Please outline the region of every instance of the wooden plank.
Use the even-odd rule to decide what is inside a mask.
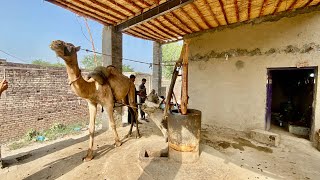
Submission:
[[[123,17],[126,19],[130,17],[121,12],[102,3],[98,1],[94,0],[87,0],[90,1],[92,3],[93,3],[102,8],[106,10],[107,11],[113,12],[113,13]]]
[[[198,23],[197,24],[193,18],[192,20],[192,17],[182,8],[178,9],[183,13],[181,14],[184,14],[186,18],[190,20],[199,30],[204,30]]]
[[[136,13],[130,9],[118,3],[114,3],[116,2],[109,0],[105,0],[108,2],[113,5],[118,7],[124,11],[125,11],[132,15],[135,15]]]
[[[70,10],[72,12],[79,15],[98,22],[107,26],[112,25],[110,24],[115,24],[115,22],[111,20],[111,21],[105,18],[98,15],[96,15],[84,9],[72,7],[73,6],[68,6],[68,4],[62,3],[58,1],[54,0],[46,0],[46,1],[63,8],[64,9]]]
[[[115,28],[116,30],[121,31],[125,30],[131,27],[142,23],[158,17],[169,12],[181,7],[194,1],[192,0],[169,0],[145,12],[141,13],[141,14],[130,19],[122,23],[117,25]]]
[[[247,20],[250,20],[251,18],[251,0],[248,0],[248,13]]]
[[[151,39],[156,39],[164,41],[162,40],[164,39],[159,38],[159,37],[154,35],[142,28],[138,26],[136,26],[130,29],[136,32],[141,34],[142,35],[147,37]]]
[[[90,10],[90,12],[96,13],[94,11],[98,12],[104,15],[106,15],[116,20],[117,21],[123,20],[122,19],[113,15],[106,11],[102,11],[102,10],[90,5],[83,2],[79,0],[72,0],[73,3],[69,3],[71,4],[76,3],[76,4],[84,6]]]
[[[139,38],[148,40],[152,41],[154,40],[141,35],[140,33],[137,33],[129,29],[129,30],[124,31],[123,33],[125,33],[131,35],[131,36]]]
[[[188,31],[192,33],[193,32],[191,27],[189,27],[187,23],[183,21],[180,17],[175,14],[176,13],[172,11],[172,12],[169,13],[176,19],[184,26],[188,29]]]
[[[261,9],[259,15],[259,17],[263,16],[265,8],[266,8],[268,1],[269,0],[264,0],[262,4]]]
[[[234,0],[235,12],[236,10],[235,14],[236,13],[237,22],[239,22],[240,18],[239,15],[239,11],[238,0]]]
[[[157,25],[151,21],[150,21],[146,23],[149,23],[154,26],[160,29],[164,32],[168,32],[166,33],[172,35],[170,36],[177,38],[175,39],[179,39],[177,37],[178,34],[179,37],[179,34],[173,33],[175,32],[171,31],[164,27],[160,24],[159,23],[160,26]]]
[[[212,9],[207,0],[203,0],[204,4],[205,2],[206,7],[210,14],[214,19],[218,26],[221,25],[216,16]]]
[[[304,8],[310,5],[310,3],[314,0],[308,0],[308,2],[302,7]]]
[[[166,40],[167,38],[163,36],[159,33],[148,27],[143,24],[141,24],[138,26],[135,27],[143,27],[144,31],[148,32],[149,34],[148,30],[149,31],[155,36],[159,38],[159,39]]]
[[[273,14],[277,13],[279,7],[282,1],[283,0],[279,0],[275,7],[275,8],[272,14],[275,15]]]
[[[158,34],[163,34],[165,36],[170,39],[177,39],[175,37],[169,34],[162,30],[158,27],[154,25],[149,22],[145,22],[145,24],[143,25],[147,26],[147,27],[152,29],[152,28],[156,29],[156,32],[160,33]]]
[[[186,115],[187,114],[188,104],[188,54],[188,48],[189,44],[188,42],[184,42],[185,46],[185,51],[183,55],[182,68],[182,86],[181,103],[181,113],[182,115]]]
[[[230,21],[228,21],[226,13],[223,2],[221,1],[223,0],[219,0],[219,3],[221,7],[224,17],[225,21],[228,26],[229,22]]]
[[[168,26],[167,26],[160,21],[161,20],[155,19],[154,20],[162,26],[170,31],[175,33],[182,37],[184,35],[179,32],[175,30],[174,30]]]
[[[134,3],[132,2],[134,1],[128,0],[124,0],[125,2],[129,4],[133,7],[137,9],[141,12],[143,11],[143,8],[142,8]]]
[[[298,1],[299,0],[294,0],[292,4],[289,6],[288,10],[293,10],[293,9],[297,3]]]
[[[212,28],[214,27],[210,25],[204,17],[203,14],[202,14],[194,3],[189,4],[191,5],[191,6],[197,14],[206,25],[208,28]]]
[[[166,17],[166,15],[161,16],[174,27],[178,29],[184,33],[186,34],[190,33],[188,32],[182,28],[176,23],[175,22],[170,20],[170,19]]]

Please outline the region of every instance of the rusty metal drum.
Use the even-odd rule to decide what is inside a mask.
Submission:
[[[197,161],[199,158],[199,145],[200,141],[201,123],[201,111],[193,109],[188,109],[187,115],[183,115],[179,113],[175,110],[171,113],[168,114],[168,132],[169,158],[182,163],[189,163]]]

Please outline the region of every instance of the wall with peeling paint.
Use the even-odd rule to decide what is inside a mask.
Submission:
[[[213,31],[200,34],[187,38],[191,40],[189,54],[190,61],[189,66],[189,85],[190,107],[201,110],[203,114],[203,123],[232,128],[238,130],[245,131],[258,128],[263,130],[265,125],[266,95],[267,68],[286,67],[316,66],[320,65],[320,11],[315,11],[310,13],[297,15],[293,17],[286,17],[274,22],[267,22],[252,25],[248,24],[230,29],[227,28],[221,31]],[[314,124],[315,129],[320,129],[320,102],[316,101],[315,108],[316,108]],[[318,92],[320,89],[320,83],[318,82],[317,86]],[[320,93],[317,93],[316,99],[319,99]]]

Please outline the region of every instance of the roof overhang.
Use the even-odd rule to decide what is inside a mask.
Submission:
[[[293,11],[297,9],[303,9],[312,6],[320,6],[320,0],[166,0],[76,0],[45,0],[71,11],[77,14],[99,22],[108,26],[115,26],[117,30],[133,36],[145,39],[157,41],[162,43],[180,40],[183,36],[206,30],[243,22],[247,22],[257,18],[269,15],[276,15],[282,12],[286,12]]]

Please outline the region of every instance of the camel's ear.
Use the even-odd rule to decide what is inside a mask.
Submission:
[[[81,48],[80,46],[79,46],[77,46],[75,50],[76,50],[77,53]]]

